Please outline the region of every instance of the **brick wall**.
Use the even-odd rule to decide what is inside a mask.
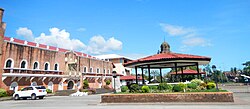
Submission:
[[[233,93],[231,92],[201,92],[197,93],[164,93],[140,94],[116,94],[102,95],[101,98],[101,102],[104,103],[127,103],[146,102],[234,102],[233,95]]]

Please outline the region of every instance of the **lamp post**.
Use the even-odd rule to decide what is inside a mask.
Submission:
[[[216,85],[216,90],[219,91],[218,84],[218,79],[217,74],[218,72],[215,65],[212,65],[212,69],[215,77],[214,76]]]
[[[115,85],[116,87],[115,82],[115,78],[117,77],[117,73],[118,72],[114,71],[113,70],[112,75],[114,79],[114,93],[116,93],[116,88]]]

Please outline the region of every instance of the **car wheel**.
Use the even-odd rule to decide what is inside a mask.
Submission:
[[[19,98],[20,100],[19,95],[15,95],[14,98],[14,100],[19,100]]]
[[[43,99],[45,97],[41,96],[43,97],[39,97],[39,99]]]
[[[34,94],[32,94],[31,97],[32,100],[36,100],[36,95]]]

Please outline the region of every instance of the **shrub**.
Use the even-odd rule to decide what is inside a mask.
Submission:
[[[194,84],[200,85],[201,83],[205,83],[201,80],[199,79],[195,79],[191,80],[191,83],[196,83]]]
[[[192,89],[196,89],[198,85],[195,83],[190,83],[186,85],[188,86],[187,87]]]
[[[180,84],[174,85],[173,90],[175,92],[179,92],[184,91],[185,88],[186,90],[187,85],[183,83],[178,83]]]
[[[83,89],[85,89],[89,88],[89,82],[86,80],[84,80],[83,85]]]
[[[52,93],[52,90],[48,89],[46,89],[47,94],[48,93]]]
[[[7,95],[8,96],[12,96],[14,94],[14,90],[8,90],[6,91]]]
[[[143,93],[149,93],[150,91],[149,87],[145,85],[143,87],[142,85],[142,89],[141,87]]]
[[[7,95],[7,93],[5,89],[0,89],[0,97],[6,97]]]
[[[160,83],[158,87],[159,90],[172,90],[173,88],[174,87],[170,84],[164,83]]]
[[[110,83],[110,80],[107,80],[106,83],[106,85],[110,85],[111,81]]]
[[[108,86],[108,85],[104,85],[103,88],[108,90],[112,90],[113,89]]]
[[[83,92],[88,92],[88,89],[81,89],[78,91]]]
[[[211,82],[207,84],[207,89],[212,89],[216,87],[216,84]]]
[[[130,92],[135,93],[139,92],[140,90],[140,88],[138,84],[134,84],[130,85],[130,90],[129,88]]]
[[[175,92],[180,92],[184,90],[178,85],[174,85],[173,90]]]
[[[122,86],[121,88],[121,92],[127,92],[128,88],[127,86]]]
[[[154,85],[147,86],[151,89],[149,90],[157,90],[158,88],[159,87],[155,85]]]

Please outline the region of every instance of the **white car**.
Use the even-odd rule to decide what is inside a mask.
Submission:
[[[30,98],[33,100],[36,100],[37,98],[42,99],[47,95],[46,88],[43,86],[31,86],[23,88],[21,91],[16,91],[13,95],[14,100],[19,100],[21,98],[25,99]]]

